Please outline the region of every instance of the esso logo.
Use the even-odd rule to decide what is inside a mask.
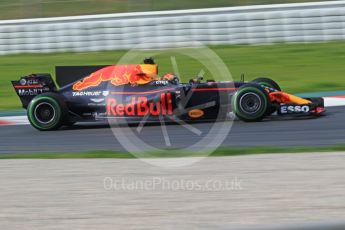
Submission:
[[[281,106],[281,112],[282,114],[291,113],[308,113],[310,111],[310,107],[307,105],[302,106],[298,105],[293,106],[291,105],[289,106]]]

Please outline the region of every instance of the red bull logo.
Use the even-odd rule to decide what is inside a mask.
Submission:
[[[157,65],[150,65],[146,64],[140,65],[136,64],[134,65],[114,65],[103,68],[82,79],[82,80],[78,82],[73,85],[73,90],[81,91],[86,89],[100,85],[103,82],[109,82],[116,86],[127,84],[146,84],[151,81],[153,76],[157,74]]]
[[[156,102],[152,101],[149,101],[147,97],[143,96],[137,97],[132,96],[131,102],[126,104],[120,103],[114,98],[108,98],[106,105],[107,116],[143,116],[150,115],[154,116],[163,115],[173,115],[172,106],[171,93],[162,93],[160,96],[160,100]]]

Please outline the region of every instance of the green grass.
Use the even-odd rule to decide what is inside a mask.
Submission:
[[[217,46],[211,47],[219,56],[230,70],[234,80],[240,80],[240,73],[245,73],[246,79],[249,80],[259,76],[267,76],[272,78],[278,82],[285,91],[292,93],[296,93],[341,90],[345,90],[345,42],[333,42],[329,43],[295,44],[284,44],[253,46]],[[116,63],[120,57],[124,55],[127,51],[109,51],[105,52],[75,53],[31,54],[0,56],[0,111],[20,109],[21,104],[12,87],[10,81],[31,73],[54,73],[55,65],[77,65],[110,64]],[[155,57],[156,61],[159,65],[160,74],[172,71],[171,56],[175,56],[180,72],[181,78],[185,81],[193,77],[203,68],[205,71],[205,77],[208,78],[214,77],[199,62],[183,55],[169,52],[166,53],[162,52]],[[138,61],[147,56],[151,55],[153,51],[141,51],[137,59]]]
[[[230,156],[250,155],[261,154],[270,154],[293,153],[312,153],[316,152],[319,153],[328,152],[345,151],[345,145],[334,145],[336,146],[318,147],[285,147],[287,148],[279,147],[254,147],[246,148],[232,147],[220,148],[210,155],[211,157]],[[136,157],[126,152],[100,151],[93,151],[91,152],[69,153],[35,153],[13,154],[0,154],[0,160],[3,159],[71,159],[94,158],[116,158],[127,159],[136,158]],[[201,154],[191,154],[190,152],[186,153],[177,151],[168,151],[164,152],[151,153],[147,156],[144,152],[142,155],[143,158],[154,157],[162,158],[171,157],[193,157],[204,156]],[[138,156],[141,154],[135,154]]]
[[[158,0],[0,0],[0,19],[16,19],[21,18],[44,17],[79,15],[91,14],[114,13],[124,12],[143,11],[171,10],[178,9],[206,8],[213,7],[221,7],[247,5],[288,3],[318,1],[316,0],[211,0],[187,0],[189,1],[181,0],[168,1]]]

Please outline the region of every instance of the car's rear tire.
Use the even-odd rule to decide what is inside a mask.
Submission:
[[[275,89],[279,91],[281,91],[281,89],[278,83],[271,79],[270,78],[260,77],[261,78],[257,78],[252,81],[251,82],[264,86]]]
[[[67,117],[67,108],[63,100],[57,94],[53,93],[45,93],[35,97],[28,105],[27,113],[30,124],[35,128],[41,131],[46,131],[55,130],[61,127],[65,121]]]
[[[270,101],[267,92],[260,86],[256,84],[250,84],[250,83],[240,87],[238,91],[233,95],[232,100],[232,110],[239,119],[243,121],[250,122],[260,121],[267,115],[267,111],[270,107]]]

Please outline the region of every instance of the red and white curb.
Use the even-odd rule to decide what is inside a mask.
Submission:
[[[330,97],[324,97],[325,108],[326,107],[330,107],[341,106],[345,106],[345,96],[334,96]]]
[[[28,125],[29,123],[28,118],[25,116],[8,116],[4,117],[0,117],[0,126],[17,125]],[[334,96],[332,97],[324,97],[325,107],[332,107],[341,106],[345,106],[345,96]]]
[[[0,126],[15,125],[25,125],[29,124],[28,118],[25,116],[8,116],[4,117],[0,117]]]

